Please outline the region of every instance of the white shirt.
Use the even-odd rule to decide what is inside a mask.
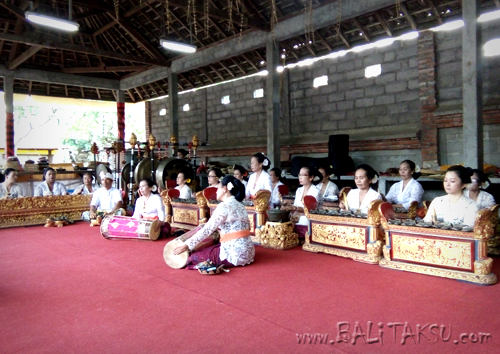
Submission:
[[[496,204],[495,201],[494,197],[490,194],[484,191],[480,190],[476,202],[478,209],[488,209],[492,207],[492,206]],[[469,190],[464,190],[464,195],[469,198],[470,198]]]
[[[296,192],[294,203],[294,206],[304,208],[303,200],[304,198],[304,188],[303,186],[299,188],[298,188]],[[311,185],[306,195],[312,196],[316,198],[316,200],[318,200],[320,192],[316,185]],[[309,225],[309,221],[305,215],[301,215],[297,224],[298,225]]]
[[[256,172],[250,175],[248,183],[246,187],[246,198],[250,198],[251,195],[255,195],[258,190],[264,189],[272,192],[272,183],[270,175],[266,171],[262,170],[259,176],[258,180],[256,180]]]
[[[360,193],[360,189],[354,189],[350,190],[347,196],[348,207],[352,211],[356,211],[359,209],[361,213],[368,214],[368,207],[371,202],[375,200],[383,200],[380,194],[371,188],[370,187],[363,200],[360,205],[359,199]]]
[[[244,180],[240,180],[241,183],[242,181],[242,184],[246,187],[248,182],[247,181],[243,179]]]
[[[93,184],[92,185],[92,191],[91,193],[85,184],[82,184],[73,191],[72,195],[79,195],[77,194],[84,195],[92,194],[98,189],[97,185]],[[82,190],[82,191],[80,194],[79,191]]]
[[[182,199],[189,199],[193,198],[193,194],[191,189],[186,183],[182,188],[179,186],[177,186],[174,188],[180,191],[180,195],[179,198]]]
[[[402,204],[405,209],[408,209],[413,201],[417,201],[420,206],[422,202],[422,198],[424,191],[420,183],[415,180],[412,177],[408,182],[406,186],[403,191],[403,181],[398,182],[391,186],[390,190],[386,197],[387,201],[392,204]]]
[[[279,195],[280,197],[279,189],[278,187],[285,184],[281,183],[283,182],[278,181],[275,187],[273,188],[271,196],[270,201],[271,206],[275,206],[279,204],[280,202],[280,200]]]
[[[192,250],[200,242],[210,235],[219,227],[222,234],[246,230],[250,228],[249,223],[248,214],[243,204],[237,201],[235,197],[231,196],[217,206],[213,214],[203,228],[190,238],[183,242]],[[246,237],[230,240],[226,242],[222,242],[220,248],[220,260],[226,260],[236,266],[242,266],[254,262],[255,249],[250,237]]]
[[[136,202],[133,216],[132,217],[137,219],[158,217],[159,221],[164,221],[165,217],[164,206],[161,197],[157,194],[152,193],[147,200],[144,196],[142,196],[136,200]]]
[[[23,197],[23,192],[22,187],[18,184],[15,183],[10,186],[10,192],[8,192],[5,186],[5,183],[1,183],[0,186],[0,198],[4,197],[5,196],[10,193],[10,194],[9,198],[14,198]]]
[[[53,187],[52,191],[51,192],[46,181],[44,181],[35,188],[34,196],[36,197],[40,196],[61,195],[68,195],[67,191],[65,187],[62,183],[55,181]]]
[[[439,221],[454,224],[464,224],[468,226],[474,226],[475,219],[478,208],[476,203],[471,199],[463,195],[457,202],[453,203],[450,202],[450,197],[448,194],[444,196],[435,198],[432,202],[424,219],[425,222],[432,222],[434,216]]]
[[[101,187],[93,193],[91,202],[91,206],[95,206],[99,210],[111,211],[119,201],[122,201],[121,193],[117,188],[111,187],[108,191],[105,187]]]
[[[331,197],[336,197],[338,201],[339,190],[338,187],[334,182],[328,181],[327,185],[323,194],[321,196],[321,190],[323,187],[323,182],[319,183],[317,187],[319,191],[319,198],[318,202],[322,202],[324,198],[327,198],[336,199]]]

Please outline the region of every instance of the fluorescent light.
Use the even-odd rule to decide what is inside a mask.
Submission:
[[[196,46],[188,44],[181,43],[170,41],[164,39],[160,39],[160,43],[164,48],[172,50],[187,53],[192,53],[196,52],[197,48]]]
[[[496,10],[498,11],[495,11],[480,15],[477,21],[481,23],[493,20],[500,18],[500,10]]]
[[[67,31],[78,31],[79,27],[78,23],[49,16],[39,14],[32,12],[29,11],[25,12],[25,18],[29,21],[40,25],[47,26]]]
[[[458,29],[464,26],[464,21],[462,20],[456,20],[458,21],[453,21],[442,25],[437,27],[431,28],[431,30],[435,32],[442,31],[448,31]]]
[[[499,38],[488,41],[484,45],[484,55],[488,57],[500,55],[500,38]]]
[[[397,38],[400,40],[410,40],[415,39],[419,36],[419,32],[417,31],[413,31],[402,35]]]

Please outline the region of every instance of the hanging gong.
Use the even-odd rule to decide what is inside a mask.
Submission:
[[[96,181],[99,185],[102,185],[100,176],[101,172],[108,173],[108,172],[111,173],[111,169],[106,165],[104,164],[100,164],[97,166],[96,173],[96,177],[95,175]]]
[[[176,180],[177,175],[179,172],[183,172],[186,174],[185,179],[191,179],[191,182],[187,185],[195,192],[196,184],[194,171],[189,162],[183,159],[175,158],[167,158],[161,160],[156,170],[156,181],[161,189],[166,190],[167,188],[166,180]]]
[[[130,173],[131,165],[132,164],[128,163],[124,165],[121,171],[121,178],[125,185],[128,185],[130,182]]]
[[[151,159],[149,158],[145,158],[139,162],[136,166],[134,170],[134,180],[137,184],[138,183],[144,178],[148,178],[152,179],[151,166]],[[154,161],[154,164],[155,170],[158,166],[158,161],[156,158]]]

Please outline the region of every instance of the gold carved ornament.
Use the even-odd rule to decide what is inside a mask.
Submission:
[[[170,223],[172,222],[172,208],[171,199],[168,193],[168,190],[163,190],[160,195],[163,203],[165,207],[165,222]]]
[[[255,194],[254,201],[254,205],[256,212],[261,213],[267,212],[269,204],[269,200],[271,195],[271,192],[267,190],[260,190]]]
[[[294,247],[299,244],[298,235],[293,230],[293,224],[290,222],[282,223],[278,223],[268,222],[261,228],[260,237],[260,244],[264,247],[280,250],[286,250]]]
[[[198,225],[198,210],[178,208],[179,207],[175,208],[173,217],[173,221],[177,223],[182,223],[194,225]]]
[[[197,205],[200,211],[199,224],[206,223],[208,220],[207,212],[208,204],[207,200],[204,195],[202,191],[196,193],[196,197]]]
[[[368,207],[368,222],[371,226],[378,227],[380,226],[381,222],[381,215],[379,211],[379,206],[384,203],[382,200],[375,200],[371,202],[370,203]]]

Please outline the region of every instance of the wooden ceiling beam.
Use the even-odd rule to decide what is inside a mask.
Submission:
[[[259,71],[259,68],[254,64],[252,60],[250,60],[246,54],[242,54],[242,57],[257,71]]]
[[[428,0],[431,10],[435,15],[436,16],[439,23],[439,24],[443,24],[444,23],[442,18],[433,1],[434,0]]]
[[[43,48],[40,46],[34,46],[32,47],[31,47],[23,53],[13,60],[11,61],[7,67],[9,70],[13,70],[23,63],[23,62],[27,60]]]
[[[404,17],[410,24],[413,30],[417,30],[417,25],[413,18],[412,17],[405,4],[401,2],[400,6],[403,13]],[[399,17],[399,14],[398,15]]]
[[[0,55],[2,54],[3,48],[5,42],[6,41],[2,40],[0,42]],[[4,28],[3,33],[7,33],[8,32],[9,24],[10,23],[6,22]]]
[[[198,68],[198,70],[212,83],[214,83],[214,81],[208,73],[203,67]]]
[[[369,41],[370,43],[371,39],[365,28],[362,26],[356,18],[353,18],[351,21],[355,26],[362,34],[364,38],[365,38],[368,43]]]
[[[134,88],[135,92],[137,93],[141,100],[144,100],[143,96],[141,94],[138,89],[139,88]]]
[[[231,60],[236,67],[245,75],[248,73],[241,67],[239,63],[234,60],[234,58],[231,58]]]
[[[219,78],[223,81],[226,79],[223,76],[216,67],[212,64],[210,65],[209,66]]]
[[[127,93],[132,101],[134,102],[136,101],[134,96],[132,92],[130,91],[132,90],[126,90]]]
[[[321,42],[323,42],[325,46],[326,46],[329,51],[333,51],[333,47],[331,47],[327,40],[323,37],[319,31],[315,31],[316,35],[318,35],[319,38]]]
[[[179,78],[181,78],[188,82],[188,84],[190,84],[193,88],[195,87],[194,83],[190,81],[187,77],[187,75],[178,74]]]
[[[342,32],[340,28],[336,29],[336,31],[338,36],[344,43],[348,49],[352,47],[351,46],[350,44],[345,37]]]
[[[132,62],[155,65],[162,65],[153,59],[133,56],[127,54],[94,49],[87,47],[83,47],[59,41],[57,37],[32,33],[27,33],[20,35],[5,33],[0,33],[0,39],[17,43],[23,43],[32,46],[40,46],[51,49],[72,51],[80,53],[84,53],[99,56]]]
[[[387,22],[383,17],[378,11],[375,11],[374,14],[381,25],[386,32],[390,37],[393,37],[393,34]]]
[[[95,67],[80,67],[64,68],[61,72],[74,74],[91,73],[100,73],[121,72],[127,72],[134,71],[134,72],[146,70],[152,67],[150,66],[107,66],[103,66]]]
[[[217,62],[220,64],[221,64],[221,65],[234,79],[235,75],[222,61]]]
[[[105,13],[106,11],[107,10],[97,9],[91,9],[91,10],[76,14],[73,14],[73,21],[79,22],[77,21],[83,20],[89,17]]]
[[[139,33],[129,22],[121,17],[117,19],[121,27],[141,46],[150,56],[158,61],[158,64],[165,66],[168,66],[169,64],[165,57],[158,51],[158,48],[156,48]]]

